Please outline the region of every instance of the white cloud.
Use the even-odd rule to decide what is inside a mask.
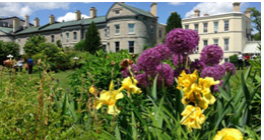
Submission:
[[[232,3],[234,2],[202,2],[204,3],[200,3],[197,5],[190,11],[185,14],[185,17],[192,17],[194,14],[194,10],[197,9],[201,11],[200,16],[202,16],[207,13],[207,14],[212,15],[221,14],[231,12],[233,11],[233,7]],[[243,9],[245,7],[246,3],[241,3],[241,9]]]
[[[66,2],[23,2],[0,2],[0,16],[21,16],[30,15],[34,12],[40,10],[49,9],[47,10],[58,9],[68,9],[70,3]]]
[[[176,5],[174,6],[179,5],[183,5],[185,3],[183,2],[169,2],[170,5]]]
[[[66,21],[70,21],[75,20],[75,13],[71,12],[66,13],[64,16],[62,16],[57,18],[57,21],[62,22],[63,20]],[[90,17],[84,14],[83,15],[82,13],[81,18],[88,18]]]

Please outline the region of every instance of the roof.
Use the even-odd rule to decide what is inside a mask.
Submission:
[[[13,30],[13,28],[4,27],[0,27],[0,31],[4,32],[5,33],[10,34]]]
[[[118,2],[115,3],[120,4],[118,5],[122,6],[127,9],[137,14],[143,15],[149,17],[154,18],[154,17],[151,13],[135,7],[133,7],[124,3]]]
[[[99,17],[93,18],[89,18],[83,19],[76,21],[59,22],[57,22],[55,23],[50,25],[49,23],[39,27],[31,27],[21,31],[15,34],[17,35],[29,33],[45,31],[52,30],[60,29],[61,28],[71,26],[84,25],[88,25],[92,23],[93,20],[96,23],[101,23],[106,22],[106,18],[105,16],[101,16]]]
[[[259,41],[253,41],[251,42],[246,42],[245,46],[244,47],[243,53],[260,53],[258,47],[261,42]]]
[[[1,18],[0,16],[0,20],[4,20],[16,18],[20,19],[23,23],[24,22],[26,21],[16,16],[11,16],[13,17],[3,17]],[[32,26],[34,25],[32,23],[28,23]]]

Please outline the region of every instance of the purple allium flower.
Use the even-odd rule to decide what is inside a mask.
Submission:
[[[144,87],[144,88],[150,85],[151,85],[151,83],[149,79],[149,78],[146,73],[141,73],[143,74],[139,74],[136,76],[137,82],[138,80],[138,84],[140,87]]]
[[[233,76],[236,72],[236,68],[234,64],[229,62],[224,63],[223,65],[225,68],[225,70],[227,73],[232,72],[232,74]]]
[[[161,55],[160,54],[156,49],[152,48],[145,50],[139,57],[137,61],[137,65],[139,69],[139,70],[150,71],[154,71],[156,66],[160,64],[161,59]]]
[[[216,45],[209,45],[205,47],[204,47],[201,53],[201,55],[200,60],[204,62],[207,66],[213,66],[219,64],[220,61],[223,57],[223,50],[221,49],[222,48]]]
[[[226,73],[225,67],[222,65],[217,65],[213,67],[216,67],[219,71],[220,76],[221,74],[221,78],[225,76],[225,71]]]
[[[222,87],[223,83],[223,80],[220,80],[220,83],[216,85],[214,85],[213,90],[215,92],[219,92],[219,90],[218,86],[221,87]]]
[[[197,46],[194,46],[193,39],[193,37],[190,32],[180,28],[176,28],[176,29],[171,30],[167,35],[165,42],[166,44],[172,52],[177,53],[190,52]]]
[[[133,64],[131,66],[130,64],[131,72],[136,75],[139,73],[139,69],[138,69],[137,65]],[[128,67],[126,68],[125,69],[121,71],[123,77],[125,78],[129,76],[131,76],[131,75],[129,71]]]
[[[158,86],[162,86],[164,80],[164,84],[165,86],[169,86],[169,87],[173,85],[174,81],[174,75],[173,77],[174,73],[173,70],[170,65],[166,64],[161,64],[156,67],[156,72],[154,73],[159,74],[157,81]]]
[[[155,46],[154,49],[159,52],[161,61],[164,60],[168,59],[171,55],[171,53],[168,47],[164,44],[159,44]]]
[[[181,68],[176,68],[174,71],[174,77],[178,78],[178,77],[182,72],[184,70],[186,74],[190,74],[190,70],[183,67]]]
[[[195,60],[195,61],[191,63],[190,68],[191,73],[192,73],[196,70],[198,71],[196,72],[201,72],[202,70],[205,66],[204,62],[203,62],[199,60]]]
[[[188,29],[185,31],[189,32],[189,33],[192,37],[191,41],[193,49],[194,48],[197,46],[198,46],[200,38],[198,34],[195,30]]]
[[[182,65],[183,67],[183,65],[186,61],[186,60],[185,56],[184,58],[182,54],[173,54],[172,57],[173,65],[176,67],[178,67],[179,63],[179,55],[180,57],[180,62]]]
[[[222,76],[222,74],[219,70],[217,66],[206,66],[208,67],[204,67],[201,73],[201,77],[205,78],[206,77],[213,77],[215,81],[216,80],[219,80]]]

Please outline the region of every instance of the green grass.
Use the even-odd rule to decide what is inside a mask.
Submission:
[[[240,84],[239,84],[241,80],[241,75],[243,71],[244,75],[245,73],[247,69],[247,68],[242,69],[244,70],[236,70],[236,71],[235,75],[231,76],[230,81],[230,83],[231,87],[240,86]]]

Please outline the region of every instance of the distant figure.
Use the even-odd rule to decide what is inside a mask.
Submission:
[[[250,56],[247,52],[244,57],[245,62],[245,66],[248,67],[250,65],[249,62]]]
[[[33,59],[29,58],[27,62],[28,66],[28,67],[29,72],[27,73],[32,74],[32,71],[34,63]]]
[[[240,70],[240,67],[243,71],[243,54],[242,56],[241,52],[239,52],[238,57],[238,70]]]
[[[17,66],[18,67],[20,72],[22,72],[23,64],[23,59],[20,59],[19,61],[18,59]]]

